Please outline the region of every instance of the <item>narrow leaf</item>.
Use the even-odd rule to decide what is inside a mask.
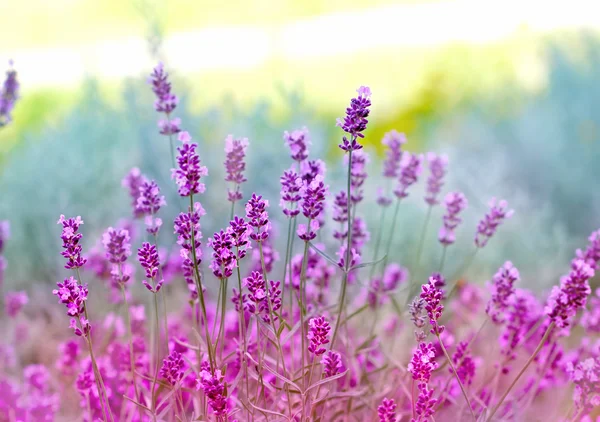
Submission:
[[[321,385],[322,385],[340,378],[344,376],[348,373],[348,369],[342,373],[329,377],[323,379],[319,381],[314,383],[307,388],[305,392],[305,394],[310,390]]]
[[[354,270],[362,268],[376,265],[382,262],[387,256],[387,254],[375,261],[372,261],[358,264],[354,266],[349,269],[349,272]]]
[[[334,259],[328,255],[323,251],[316,247],[313,243],[309,242],[308,242],[310,247],[314,250],[320,255],[333,265],[339,268],[337,260]]]

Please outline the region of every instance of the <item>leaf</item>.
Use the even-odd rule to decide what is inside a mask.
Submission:
[[[356,265],[351,267],[349,270],[349,272],[354,270],[362,268],[376,265],[380,263],[385,259],[387,258],[387,254],[375,261],[373,261],[362,263]]]
[[[282,417],[289,421],[290,420],[292,420],[290,418],[280,413],[273,411],[268,410],[255,405],[251,402],[248,403],[254,408],[258,410],[263,413],[266,413]]]
[[[309,386],[304,393],[305,394],[310,390],[314,388],[335,380],[340,378],[344,376],[348,373],[349,369],[343,372],[344,373],[337,374],[333,376],[325,378]]]
[[[285,383],[287,383],[291,385],[299,391],[303,391],[302,390],[297,384],[280,374],[276,371],[271,368],[263,362],[262,367],[266,369],[270,372],[276,377]],[[246,353],[246,355],[254,364],[259,365],[259,363],[248,353]]]
[[[318,254],[324,258],[333,265],[339,268],[338,261],[332,258],[323,251],[322,251],[313,244],[314,243],[308,242],[309,246],[318,253]]]
[[[358,315],[367,309],[368,309],[369,305],[370,304],[366,304],[364,305],[345,318],[346,319],[342,322],[342,326],[347,322],[354,317]]]

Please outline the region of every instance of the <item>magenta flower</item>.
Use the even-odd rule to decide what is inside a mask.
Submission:
[[[5,302],[6,312],[9,317],[15,318],[22,308],[28,303],[29,299],[27,293],[24,291],[18,291],[16,292],[10,292],[6,294],[5,298]]]
[[[75,373],[78,362],[78,357],[80,352],[79,343],[73,340],[68,341],[63,343],[59,346],[59,359],[56,363],[56,367],[60,372],[63,376],[70,377]]]
[[[88,321],[84,318],[85,306],[85,302],[87,301],[88,293],[87,285],[81,285],[73,276],[57,284],[58,289],[52,291],[53,295],[58,296],[59,302],[65,305],[67,309],[67,315],[73,317],[71,320],[70,327],[74,329],[76,335],[81,336],[86,336],[89,332],[91,328]],[[76,325],[79,321],[80,326]]]
[[[329,350],[323,356],[321,360],[321,364],[323,365],[323,372],[326,377],[330,377],[339,374],[342,367],[341,355],[339,353]]]
[[[308,129],[305,126],[304,128],[292,131],[291,133],[286,131],[284,132],[284,136],[285,144],[289,147],[292,160],[299,162],[305,161],[308,157],[309,151],[308,147],[311,145],[310,137]]]
[[[296,173],[294,169],[290,169],[284,172],[280,179],[281,187],[281,193],[280,205],[283,209],[284,215],[291,218],[297,216],[301,211],[297,208],[297,204],[301,199],[300,191],[303,185],[300,176]]]
[[[600,404],[600,358],[589,358],[581,362],[575,364],[571,362],[567,362],[566,370],[569,375],[569,379],[575,386],[573,393],[573,400],[576,406],[576,413],[583,416],[589,413],[592,409]]]
[[[435,357],[436,355],[433,343],[419,343],[407,367],[408,370],[411,374],[413,379],[422,383],[428,383],[431,377],[432,372],[439,366],[435,361]]]
[[[197,259],[200,259],[202,255],[201,250],[201,244],[202,234],[200,222],[201,217],[207,213],[199,202],[194,202],[194,209],[185,213],[181,213],[174,219],[174,232],[177,236],[177,244],[181,246],[181,248],[190,254],[195,247]],[[193,233],[194,243],[192,246],[192,234]]]
[[[509,260],[497,271],[493,278],[493,282],[491,286],[492,296],[486,307],[486,312],[491,318],[494,323],[499,324],[503,322],[505,318],[504,315],[509,305],[509,300],[515,291],[514,284],[520,277],[518,270],[513,265]]]
[[[577,259],[572,262],[570,274],[561,278],[560,282],[560,286],[554,286],[549,296],[547,304],[545,308],[545,312],[558,327],[564,328],[569,326],[570,320],[576,313],[578,309],[585,306],[587,298],[591,292],[588,282],[588,280],[594,276],[594,270],[583,259]]]
[[[418,178],[422,171],[423,154],[415,154],[404,152],[400,163],[400,174],[398,180],[398,184],[394,191],[394,193],[398,199],[404,198],[408,196],[408,188],[417,182]]]
[[[225,396],[225,386],[223,382],[224,377],[218,368],[213,376],[208,370],[202,370],[199,375],[199,377],[196,381],[197,385],[196,388],[203,391],[207,399],[208,403],[217,417],[226,415],[228,410],[227,399]]]
[[[446,155],[440,155],[430,152],[427,155],[427,159],[429,163],[429,169],[430,173],[427,182],[427,186],[425,198],[425,202],[432,206],[433,206],[439,203],[438,198],[439,193],[444,183],[443,179],[447,171],[448,159]]]
[[[455,230],[462,220],[458,215],[467,207],[468,202],[465,196],[459,192],[449,192],[444,199],[444,204],[446,208],[446,212],[443,217],[443,225],[440,230],[438,235],[438,239],[441,244],[445,246],[452,245],[455,241]]]
[[[440,286],[444,284],[443,278],[438,274],[434,274],[429,278],[429,282],[421,287],[422,291],[419,297],[425,301],[425,309],[427,312],[432,328],[430,333],[437,335],[441,334],[445,328],[444,326],[438,324],[438,320],[441,318],[444,306],[441,302],[443,298],[443,292]]]
[[[126,260],[131,254],[131,247],[130,238],[128,230],[122,229],[115,229],[110,226],[104,234],[103,233],[102,242],[106,251],[106,257],[109,262],[115,264],[120,264],[126,261]]]
[[[329,343],[328,336],[331,328],[329,324],[325,319],[325,317],[321,316],[319,317],[311,318],[309,321],[309,331],[307,335],[309,342],[308,348],[309,352],[317,356],[325,353],[326,349],[322,345]]]
[[[176,107],[178,103],[178,97],[171,92],[171,84],[168,80],[168,74],[164,69],[163,63],[159,63],[153,70],[152,74],[150,76],[149,82],[152,86],[152,90],[156,96],[154,107],[157,112],[161,112],[167,114],[171,113]]]
[[[325,177],[326,170],[326,166],[325,162],[319,159],[314,160],[307,160],[300,163],[300,175],[303,181],[306,185],[310,184],[317,176]]]
[[[246,256],[247,252],[250,247],[250,239],[251,229],[249,224],[242,218],[235,216],[233,220],[230,221],[228,230],[230,235],[232,239],[232,247],[236,249],[236,258],[238,261],[242,259]],[[263,249],[265,249],[265,245],[263,245]]]
[[[11,113],[18,98],[19,84],[17,80],[17,73],[12,66],[12,60],[9,63],[9,68],[6,73],[6,78],[0,91],[0,128],[9,124],[12,120]]]
[[[328,186],[324,184],[322,176],[319,175],[309,184],[304,185],[301,191],[301,206],[303,215],[310,220],[311,224],[308,226],[303,224],[299,225],[298,234],[303,240],[311,240],[316,237],[316,233],[320,226],[318,218],[320,217],[324,209],[325,198],[328,188]]]
[[[267,209],[269,205],[268,201],[262,199],[262,196],[253,193],[252,196],[245,206],[246,213],[246,217],[249,221],[249,225],[254,228],[254,232],[250,234],[250,238],[258,243],[264,241],[269,237],[270,225]]]
[[[82,250],[82,246],[79,244],[82,237],[82,234],[78,232],[80,225],[84,224],[84,223],[80,216],[73,218],[66,219],[64,215],[61,215],[57,223],[63,226],[61,237],[63,243],[62,247],[64,250],[60,254],[68,260],[65,266],[66,269],[73,269],[82,267],[87,261],[81,254]]]
[[[402,157],[402,145],[407,142],[405,134],[397,132],[395,129],[391,131],[386,133],[383,138],[382,143],[387,146],[386,153],[386,157],[383,163],[383,176],[387,178],[394,178],[398,177],[399,173],[400,162]]]
[[[145,270],[145,274],[146,278],[154,282],[158,275],[159,267],[160,266],[158,253],[156,246],[145,241],[138,250],[138,259],[141,265]],[[160,290],[164,281],[162,280],[158,281],[155,286],[151,285],[149,281],[145,279],[143,282],[144,286],[151,292],[156,293]]]
[[[248,310],[251,314],[258,313],[261,305],[265,298],[267,294],[265,281],[260,271],[253,271],[250,275],[243,280],[243,285],[247,287],[249,292],[248,294],[248,298],[250,302],[248,302]]]
[[[176,351],[172,351],[163,361],[160,371],[160,376],[166,380],[171,386],[175,386],[183,376],[184,370],[184,362],[181,354]]]
[[[334,238],[341,241],[346,238],[347,234],[348,209],[348,199],[346,191],[342,190],[337,194],[335,195],[333,205],[333,214],[332,218],[335,222],[339,223],[339,229],[335,229],[333,234]]]
[[[452,357],[452,360],[455,367],[457,375],[463,385],[470,385],[475,377],[476,364],[468,350],[468,343],[463,341],[458,344],[455,352]],[[450,375],[454,373],[451,368],[448,368]]]
[[[162,135],[170,136],[181,132],[181,118],[169,118],[167,119],[160,119],[158,122],[159,133]]]
[[[498,201],[494,198],[489,202],[490,210],[479,223],[477,227],[477,231],[475,237],[475,245],[479,248],[483,248],[494,234],[501,223],[506,219],[510,218],[514,211],[508,209],[508,205],[506,201],[502,200]]]
[[[350,105],[346,110],[346,115],[344,119],[338,118],[336,125],[342,128],[350,137],[349,141],[347,136],[343,136],[342,143],[338,146],[343,150],[348,152],[361,149],[362,145],[357,142],[357,138],[364,138],[363,132],[366,128],[368,122],[367,118],[369,115],[371,103],[370,99],[371,95],[371,91],[368,87],[362,86],[357,90],[358,96],[352,99]]]
[[[419,383],[418,386],[419,394],[417,400],[415,404],[415,414],[417,418],[411,420],[414,421],[427,422],[431,416],[435,413],[434,407],[438,400],[433,398],[433,389],[429,390],[426,383]]]
[[[592,269],[597,270],[597,265],[600,260],[600,230],[596,230],[588,237],[589,243],[584,251],[578,249],[576,252],[576,259],[583,259]]]
[[[234,188],[232,189],[228,188],[228,199],[231,203],[242,199],[242,194],[240,190],[240,185],[247,180],[244,176],[243,173],[246,167],[245,159],[246,151],[249,143],[247,138],[235,139],[230,134],[225,141],[225,147],[226,159],[224,164],[225,166],[226,174],[225,181],[233,184]]]
[[[384,398],[378,408],[377,407],[379,419],[380,422],[396,422],[397,420],[395,412],[397,407],[395,400],[391,399]]]
[[[230,230],[222,230],[219,232],[214,234],[208,241],[209,246],[213,249],[212,259],[210,267],[216,277],[220,279],[224,279],[230,277],[236,267],[236,256],[232,251],[233,244],[234,240]]]
[[[196,150],[198,146],[196,143],[192,142],[189,133],[184,131],[179,133],[178,140],[182,142],[181,146],[177,148],[179,154],[177,158],[178,169],[172,169],[172,177],[176,182],[180,196],[184,197],[205,192],[205,184],[200,182],[201,177],[208,176],[208,169],[200,164],[200,159]]]
[[[143,185],[149,181],[147,179],[136,166],[129,171],[129,172],[123,179],[121,183],[123,187],[127,189],[131,198],[132,202],[132,206],[134,217],[140,217],[144,215],[144,212],[138,208],[138,199],[140,195],[140,191]]]

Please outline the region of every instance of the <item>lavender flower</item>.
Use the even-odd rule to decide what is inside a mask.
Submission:
[[[307,335],[307,338],[310,342],[308,347],[308,351],[316,356],[324,354],[326,350],[322,345],[329,343],[328,336],[331,328],[329,324],[325,319],[325,317],[321,316],[319,317],[311,318],[309,321],[309,331]]]
[[[302,187],[302,180],[298,174],[292,169],[284,172],[280,179],[281,185],[281,193],[280,205],[283,209],[283,213],[288,217],[292,218],[298,215],[301,211],[296,207],[301,198],[300,192]]]
[[[344,189],[334,196],[333,211],[333,221],[338,222],[340,227],[340,230],[335,229],[333,235],[335,239],[342,241],[346,238],[347,234],[346,224],[348,220],[348,199],[346,191]]]
[[[418,178],[422,171],[423,154],[415,154],[404,152],[400,164],[400,173],[397,186],[394,191],[394,193],[398,199],[404,198],[408,196],[407,189],[415,183],[417,182]]]
[[[212,238],[208,240],[209,246],[213,248],[212,260],[210,267],[216,277],[220,279],[229,278],[233,273],[233,269],[236,268],[236,256],[232,251],[233,244],[234,240],[231,234],[230,230],[222,230],[219,232],[214,234]]]
[[[132,202],[132,206],[134,217],[140,217],[144,215],[144,212],[138,208],[138,199],[140,195],[140,190],[144,184],[148,182],[147,178],[145,177],[137,167],[133,167],[129,172],[123,179],[121,183],[123,187],[127,189],[131,198]]]
[[[357,142],[357,138],[364,138],[363,132],[366,128],[368,122],[367,118],[369,115],[371,103],[370,99],[371,95],[371,91],[368,87],[362,86],[357,90],[358,96],[352,99],[350,105],[346,110],[346,115],[344,119],[338,118],[336,125],[342,128],[350,136],[350,140],[344,135],[342,142],[339,146],[342,150],[349,152],[361,149],[362,145]]]
[[[157,277],[160,264],[156,246],[145,241],[138,250],[138,259],[141,265],[145,270],[146,278],[152,280],[153,284]],[[156,293],[160,290],[164,281],[162,280],[158,281],[155,286],[151,285],[149,281],[145,279],[143,282],[144,286],[151,292]]]
[[[300,163],[308,158],[309,150],[308,148],[311,144],[308,128],[304,127],[304,128],[292,131],[292,133],[285,131],[283,137],[286,143],[290,150],[292,160],[296,161]]]
[[[172,351],[163,361],[162,366],[160,370],[160,376],[166,380],[171,386],[175,386],[183,376],[184,368],[184,362],[181,354],[176,351]]]
[[[476,367],[475,363],[468,350],[468,343],[463,341],[458,344],[455,352],[452,357],[452,360],[455,367],[457,375],[463,385],[470,385],[474,379]],[[450,375],[454,373],[451,368],[448,368]]]
[[[367,177],[366,166],[369,161],[369,155],[362,150],[360,150],[352,155],[352,163],[350,171],[351,181],[351,191],[350,195],[353,203],[356,204],[362,201],[364,197],[363,185]]]
[[[321,360],[321,364],[323,365],[323,372],[326,377],[330,377],[338,374],[342,367],[341,355],[339,353],[329,350],[323,356]]]
[[[78,232],[80,225],[84,224],[84,223],[80,216],[73,218],[66,219],[64,215],[61,215],[57,223],[62,225],[63,227],[61,238],[63,242],[62,248],[65,250],[60,254],[68,260],[65,266],[66,269],[73,269],[82,267],[87,261],[86,259],[81,256],[82,248],[80,241],[82,237],[82,234]]]
[[[326,169],[326,164],[322,160],[318,159],[316,160],[310,160],[304,161],[300,163],[300,173],[302,180],[305,184],[309,184],[318,176],[325,177]]]
[[[177,134],[181,132],[181,118],[168,118],[166,119],[160,119],[158,122],[159,134],[169,136],[172,135]]]
[[[494,198],[489,202],[490,210],[479,223],[477,228],[477,232],[475,236],[475,245],[479,248],[483,248],[494,234],[501,223],[506,219],[510,218],[514,211],[508,209],[508,205],[506,201],[502,200],[498,201]]]
[[[578,309],[585,306],[587,298],[591,292],[588,282],[588,280],[594,276],[594,271],[583,259],[575,259],[571,266],[571,271],[569,275],[561,278],[560,286],[554,286],[549,296],[547,304],[545,308],[545,312],[558,327],[564,328],[569,326],[570,320],[576,313]]]
[[[465,196],[459,192],[449,192],[444,199],[444,204],[446,208],[446,212],[443,217],[443,225],[438,234],[438,239],[441,244],[445,246],[452,245],[455,241],[455,230],[462,220],[458,215],[467,207],[468,202]]]
[[[225,146],[226,159],[224,164],[225,166],[226,174],[225,181],[233,183],[234,187],[233,189],[228,189],[228,199],[231,203],[242,199],[242,194],[240,190],[240,185],[247,180],[243,175],[246,165],[245,160],[246,150],[249,143],[247,138],[235,139],[230,134],[225,141],[226,145]]]
[[[590,235],[588,239],[589,243],[584,252],[578,249],[576,252],[576,259],[583,259],[592,269],[597,270],[597,265],[600,260],[600,230],[597,230]]]
[[[12,120],[11,113],[18,98],[19,84],[17,80],[17,72],[12,68],[12,60],[9,64],[9,69],[6,73],[6,78],[3,85],[2,90],[0,90],[0,128],[9,124]]]
[[[410,362],[407,367],[408,370],[411,374],[413,379],[422,383],[428,383],[431,377],[432,372],[439,366],[435,361],[435,348],[433,343],[419,343],[414,353]]]
[[[85,302],[87,301],[88,293],[87,285],[80,285],[74,277],[70,277],[62,282],[57,283],[58,289],[54,289],[52,293],[59,298],[59,302],[65,305],[67,309],[67,315],[72,316],[70,327],[74,329],[75,334],[79,336],[86,336],[89,332],[91,328],[88,321],[84,318],[85,308]],[[78,321],[80,323],[80,327],[76,325]]]
[[[395,413],[397,406],[394,400],[390,399],[384,398],[378,408],[377,407],[379,419],[380,422],[396,422],[397,420]]]
[[[433,399],[433,389],[429,390],[426,383],[418,383],[419,394],[417,400],[415,404],[415,414],[417,418],[411,420],[414,421],[427,422],[431,416],[435,413],[434,407],[437,402],[437,399]]]
[[[304,240],[311,240],[316,237],[316,233],[320,226],[318,219],[324,209],[325,196],[329,187],[324,184],[322,176],[317,176],[311,183],[304,186],[301,191],[301,206],[303,215],[310,220],[310,225],[299,224],[298,235]]]
[[[491,287],[492,293],[491,298],[486,307],[486,312],[491,318],[494,323],[499,324],[504,322],[504,315],[509,305],[509,301],[515,290],[513,285],[520,277],[518,271],[509,260],[497,271],[493,278],[493,283]]]
[[[152,86],[152,90],[156,96],[154,107],[157,112],[161,112],[168,115],[175,109],[178,103],[178,97],[171,92],[171,84],[168,80],[168,73],[165,72],[163,63],[159,63],[153,70],[152,74],[150,76],[149,82]]]
[[[427,180],[427,187],[425,200],[431,207],[439,203],[437,197],[444,183],[443,179],[446,173],[447,169],[448,160],[447,156],[443,155],[438,156],[437,154],[431,152],[427,154],[427,159],[429,163],[429,168],[430,174]]]
[[[567,363],[566,370],[569,375],[569,379],[574,383],[575,387],[573,394],[573,400],[576,406],[576,414],[584,415],[588,413],[600,403],[600,358],[589,358],[581,362],[574,363],[570,362]]]
[[[195,249],[197,259],[201,259],[201,243],[202,235],[200,222],[200,218],[207,213],[199,202],[194,202],[194,209],[185,213],[181,213],[174,219],[174,232],[177,236],[177,244],[189,254]],[[192,245],[192,233],[194,241]]]
[[[198,390],[202,389],[207,399],[208,403],[217,417],[226,415],[228,410],[227,399],[225,396],[225,387],[223,381],[224,378],[220,370],[216,369],[213,376],[208,370],[202,370],[199,375],[199,377],[196,381]]]
[[[172,178],[177,182],[179,195],[184,197],[205,192],[205,184],[200,182],[201,177],[209,175],[206,167],[200,165],[200,159],[196,151],[198,144],[191,142],[191,137],[188,132],[179,132],[178,140],[182,142],[181,146],[177,148],[179,154],[177,158],[178,169],[172,169]]]
[[[11,292],[7,293],[5,298],[6,302],[6,312],[9,317],[15,318],[22,308],[28,303],[29,299],[27,293],[24,291],[18,291],[16,292]]]
[[[235,216],[234,219],[230,221],[228,230],[232,239],[232,247],[236,248],[236,260],[241,260],[246,256],[247,252],[250,247],[250,237],[251,229],[249,224],[242,218]]]
[[[427,312],[432,328],[430,333],[437,335],[441,334],[445,328],[444,326],[438,324],[438,320],[441,318],[444,307],[441,302],[443,298],[443,292],[438,285],[439,283],[443,283],[443,280],[439,274],[434,274],[429,279],[428,284],[422,285],[422,292],[420,296],[426,303],[425,309]]]
[[[248,296],[249,302],[247,311],[253,314],[256,313],[260,310],[260,305],[266,297],[267,294],[265,281],[260,271],[253,271],[250,275],[243,280],[243,285],[247,287],[249,292]]]
[[[400,163],[403,153],[401,149],[402,145],[406,143],[406,136],[402,133],[397,132],[396,130],[392,130],[384,135],[382,142],[387,147],[386,152],[386,157],[383,163],[383,176],[387,178],[394,178],[398,177]]]
[[[246,216],[249,221],[249,225],[254,228],[255,231],[250,235],[250,238],[258,243],[266,240],[269,236],[270,226],[267,209],[269,205],[268,201],[262,199],[262,196],[253,193],[252,196],[245,207],[246,212]]]
[[[424,313],[425,308],[426,304],[425,300],[420,297],[415,297],[410,303],[408,307],[408,311],[411,320],[416,328],[423,328],[425,324],[426,320]]]
[[[131,256],[131,246],[129,232],[124,229],[116,229],[109,227],[102,237],[102,242],[106,250],[106,257],[109,262],[115,264],[120,264],[126,261],[127,257]]]

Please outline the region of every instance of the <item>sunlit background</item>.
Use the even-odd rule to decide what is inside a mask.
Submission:
[[[584,244],[586,234],[599,226],[598,165],[600,154],[600,56],[598,8],[594,1],[490,0],[455,1],[315,0],[212,1],[182,0],[157,1],[111,0],[0,0],[0,66],[7,67],[12,58],[21,86],[13,124],[0,131],[0,219],[10,219],[13,235],[6,249],[8,286],[34,281],[52,281],[57,271],[58,229],[54,224],[59,213],[84,215],[91,245],[107,226],[128,215],[128,199],[119,182],[130,167],[137,166],[169,187],[168,147],[157,132],[151,92],[145,81],[155,63],[163,60],[174,81],[174,91],[181,97],[182,123],[202,144],[204,161],[212,167],[206,209],[224,207],[220,181],[223,141],[228,133],[251,138],[248,195],[257,185],[277,203],[283,130],[307,126],[313,135],[313,152],[329,159],[331,183],[335,184],[340,154],[336,147],[341,133],[333,126],[358,86],[369,85],[373,92],[372,116],[365,141],[376,164],[383,134],[393,128],[408,134],[407,149],[444,151],[451,157],[449,188],[465,190],[472,205],[470,226],[465,229],[463,244],[470,247],[475,223],[491,196],[505,196],[516,210],[515,217],[486,254],[496,267],[506,258],[535,276],[526,281],[544,286],[555,283],[554,276],[564,271],[574,248]],[[403,218],[407,226],[419,221],[425,205],[415,196],[413,205]],[[221,227],[224,222],[209,216],[207,228]],[[413,234],[407,232],[402,248],[409,248]],[[177,204],[172,188],[166,199]]]

